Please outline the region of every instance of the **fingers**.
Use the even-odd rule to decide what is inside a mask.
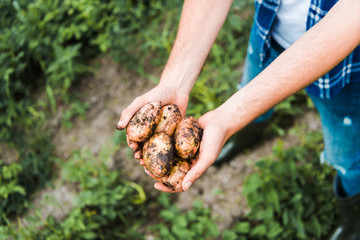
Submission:
[[[126,137],[128,146],[133,149],[133,155],[135,159],[141,160],[143,156],[142,151],[142,145],[133,141],[129,140],[128,137]],[[143,165],[142,163],[141,165]],[[141,161],[140,162],[141,164]],[[143,161],[142,162],[143,164]]]
[[[178,189],[175,191],[168,187],[163,184],[163,179],[161,178],[159,178],[155,176],[144,167],[144,169],[145,173],[149,175],[149,176],[157,181],[159,181],[154,184],[154,188],[160,191],[166,192],[170,193],[181,192],[184,190],[182,189]]]
[[[142,144],[140,144],[136,142],[129,140],[130,139],[126,136],[127,143],[129,147],[133,149],[133,155],[135,159],[140,160],[140,164],[143,165],[144,165],[144,163],[142,159],[143,156],[142,151]]]
[[[209,159],[202,158],[200,155],[200,158],[198,162],[194,165],[186,175],[184,179],[182,184],[182,188],[186,191],[191,187],[194,182],[199,179],[202,175],[209,167],[214,161],[206,161]]]
[[[146,167],[144,167],[144,169],[145,173],[149,175],[149,176],[157,181],[162,183],[163,182],[162,178],[157,177],[152,174],[151,172],[146,169]]]
[[[154,184],[154,188],[158,190],[163,192],[174,193],[179,192],[183,192],[183,189],[179,189],[175,191],[164,185],[163,183],[158,182]]]
[[[138,143],[134,144],[133,142],[130,147],[134,149],[134,158],[139,160],[143,158],[143,143]],[[136,148],[133,147],[137,146],[136,147]]]
[[[142,159],[143,155],[142,157],[142,151],[140,150],[136,150],[138,151],[134,151],[134,158],[138,160]]]
[[[203,123],[202,127],[205,127],[204,134],[201,143],[199,151],[199,158],[198,160],[189,171],[184,178],[182,185],[183,188],[186,192],[196,180],[200,178],[200,177],[215,161],[220,152],[221,149],[224,143],[224,132],[219,128],[215,125],[211,126],[211,124],[205,126]]]
[[[139,148],[138,143],[135,142],[130,140],[127,135],[126,138],[128,146],[134,150],[137,150]]]

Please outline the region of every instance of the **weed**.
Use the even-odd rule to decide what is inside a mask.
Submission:
[[[269,157],[259,160],[255,165],[257,172],[251,175],[246,179],[243,192],[247,199],[248,204],[251,210],[247,216],[235,225],[232,234],[245,239],[321,239],[327,236],[333,225],[337,214],[334,207],[334,199],[332,195],[332,181],[334,174],[334,170],[329,166],[319,164],[318,158],[322,143],[321,132],[314,132],[307,134],[298,130],[301,142],[300,146],[295,146],[285,150],[281,141],[275,146],[273,155]]]
[[[78,193],[75,198],[73,203],[74,207],[60,223],[51,214],[44,219],[39,212],[35,212],[31,219],[30,225],[26,226],[13,224],[8,221],[6,225],[0,228],[0,232],[3,238],[26,239],[142,239],[142,235],[136,230],[142,222],[142,217],[144,213],[144,204],[146,197],[141,186],[137,184],[122,179],[121,172],[109,169],[107,165],[109,161],[112,161],[111,156],[118,147],[110,143],[107,147],[103,147],[98,156],[94,156],[89,150],[84,148],[79,151],[75,151],[70,159],[66,162],[59,159],[55,161],[61,166],[61,174],[63,182],[76,184],[78,188]]]
[[[216,239],[220,234],[215,221],[214,217],[211,216],[211,210],[204,207],[201,201],[195,201],[193,204],[193,209],[190,210],[184,213],[181,212],[175,205],[171,204],[170,200],[167,194],[161,194],[158,199],[159,203],[163,206],[163,210],[160,211],[159,216],[164,222],[155,225],[149,228],[150,232],[155,235],[155,239],[164,239],[168,240],[172,239],[176,240],[189,239]]]

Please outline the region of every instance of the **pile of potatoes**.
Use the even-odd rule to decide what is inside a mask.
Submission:
[[[202,130],[196,118],[191,116],[182,118],[181,114],[177,106],[171,104],[162,106],[160,102],[150,102],[137,111],[130,121],[127,127],[127,136],[129,140],[136,142],[142,147],[142,153],[145,166],[148,171],[156,177],[161,179],[163,183],[174,191],[182,188],[182,182],[184,177],[189,170],[194,161],[200,145],[202,134]]]

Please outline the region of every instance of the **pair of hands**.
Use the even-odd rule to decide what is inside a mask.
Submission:
[[[219,122],[214,111],[210,111],[198,119],[200,125],[204,130],[199,152],[199,157],[197,162],[191,166],[191,168],[184,178],[182,185],[182,189],[176,192],[187,191],[194,182],[207,170],[210,165],[214,163],[221,150],[222,147],[226,141],[224,123]],[[189,98],[188,94],[180,91],[174,87],[159,84],[159,85],[143,95],[136,98],[127,108],[122,111],[117,127],[119,129],[125,129],[129,121],[135,113],[136,111],[149,102],[158,101],[164,105],[169,104],[177,104],[183,117],[185,116]],[[163,184],[160,178],[157,178],[150,173],[145,167],[142,157],[142,150],[138,143],[134,142],[128,140],[128,146],[134,150],[134,158],[138,159],[140,164],[144,167],[144,171],[151,177],[157,181],[159,181],[153,185],[156,189],[164,192],[175,192]]]

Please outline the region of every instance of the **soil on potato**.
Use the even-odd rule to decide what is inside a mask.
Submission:
[[[110,141],[115,132],[115,127],[120,114],[125,107],[129,105],[134,98],[146,92],[156,85],[150,81],[124,69],[120,64],[114,62],[108,58],[102,58],[95,61],[99,68],[94,75],[81,80],[73,91],[81,95],[81,99],[91,104],[85,118],[74,119],[74,127],[69,130],[62,129],[60,123],[61,113],[54,117],[51,124],[58,129],[52,143],[56,146],[56,155],[64,160],[70,157],[73,149],[86,147],[96,154],[104,144]],[[245,177],[254,170],[244,162],[248,160],[255,161],[260,158],[271,154],[272,148],[277,142],[277,137],[262,142],[235,157],[232,161],[217,167],[211,166],[203,176],[186,192],[172,195],[178,207],[185,210],[191,208],[193,202],[198,199],[202,200],[207,207],[211,208],[214,215],[220,217],[219,226],[220,230],[228,228],[238,219],[248,212],[246,200],[241,194]],[[131,155],[129,147],[123,147],[115,153],[113,157],[114,161],[113,168],[121,170],[127,178],[140,184],[144,189],[148,197],[153,198],[157,197],[158,191],[153,188],[154,181],[146,175],[143,169]],[[70,206],[74,187],[68,186],[59,186],[54,189],[45,189],[37,193],[34,202],[35,206],[40,206],[48,193],[54,196],[62,196],[57,199],[61,205]],[[304,122],[309,130],[320,129],[320,124],[315,111],[310,111],[297,119],[295,124]],[[71,207],[63,209],[49,208],[43,208],[42,213],[45,217],[49,212],[59,219],[64,218]],[[299,143],[295,136],[287,135],[281,138],[287,146]],[[159,72],[154,75],[159,76]]]

